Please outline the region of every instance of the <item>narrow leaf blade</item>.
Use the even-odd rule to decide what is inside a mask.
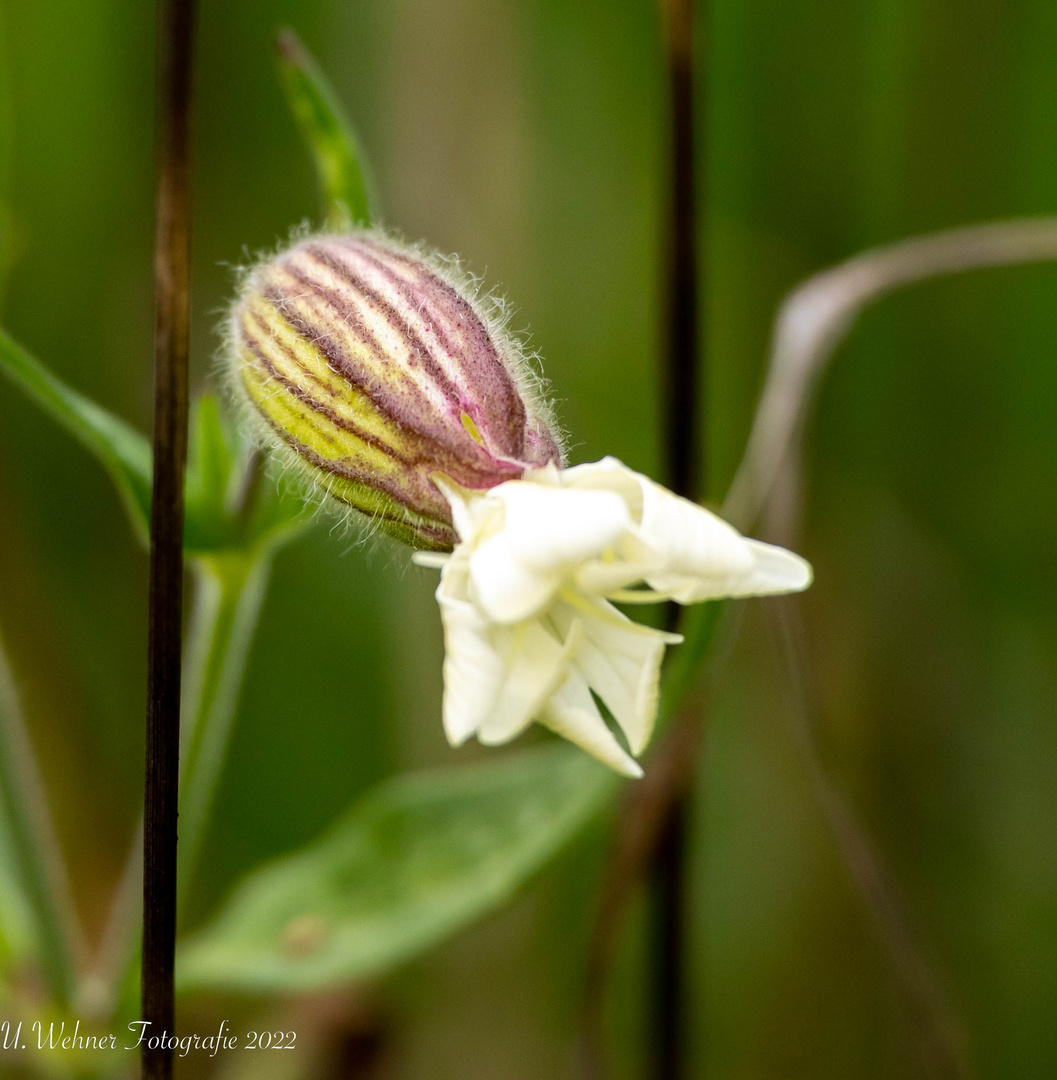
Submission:
[[[98,458],[113,478],[139,536],[144,539],[148,533],[151,493],[151,451],[147,439],[130,425],[66,385],[0,328],[0,369],[35,402],[61,424]]]
[[[329,227],[340,230],[355,226],[369,226],[372,221],[371,186],[365,160],[352,127],[333,89],[315,60],[291,30],[283,30],[278,37],[280,77],[289,103],[302,134],[312,154],[319,181]]]
[[[254,873],[238,888],[217,919],[184,944],[177,961],[178,985],[182,990],[224,988],[255,992],[315,990],[378,974],[428,948],[506,900],[600,809],[619,782],[612,773],[576,749],[559,746],[510,755],[496,762],[401,777],[380,784],[322,839],[305,849]]]

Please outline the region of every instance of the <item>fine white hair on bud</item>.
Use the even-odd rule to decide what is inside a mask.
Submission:
[[[279,449],[331,499],[367,516],[389,534],[417,548],[450,551],[456,540],[449,505],[433,479],[439,473],[469,491],[482,491],[521,476],[525,470],[563,461],[559,434],[519,343],[454,265],[373,232],[309,236],[246,274],[230,317],[228,360],[234,385],[269,444]]]

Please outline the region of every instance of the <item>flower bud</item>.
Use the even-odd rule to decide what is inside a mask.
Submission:
[[[438,473],[471,490],[483,490],[520,476],[525,469],[560,461],[561,453],[547,407],[535,397],[532,377],[520,348],[449,271],[373,233],[311,237],[255,269],[245,280],[232,315],[231,338],[235,383],[268,434],[329,496],[373,519],[382,530],[419,549],[450,550],[455,542],[450,506],[432,479]]]

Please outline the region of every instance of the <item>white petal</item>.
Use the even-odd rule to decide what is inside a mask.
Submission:
[[[697,504],[677,496],[613,458],[567,470],[561,476],[568,487],[602,489],[620,494],[638,527],[622,537],[607,559],[585,562],[575,578],[579,589],[629,601],[627,586],[644,580],[659,596],[644,592],[630,598],[636,602],[651,602],[669,597],[685,603],[728,596],[760,595],[804,589],[810,582],[810,567],[794,555],[744,538],[723,520]]]
[[[721,574],[696,576],[652,574],[647,577],[648,585],[659,593],[663,593],[680,603],[687,604],[725,597],[738,598],[773,595],[802,591],[811,584],[813,573],[810,563],[785,549],[753,540],[742,540],[752,560],[748,569]]]
[[[661,568],[665,559],[642,537],[640,530],[626,528],[612,544],[607,546],[598,557],[585,559],[576,573],[575,584],[579,591],[601,595],[643,580],[647,573]],[[630,522],[635,525],[642,517],[642,500],[641,477],[614,457],[607,457],[597,462],[580,465],[563,471],[560,475],[563,484],[570,490],[613,493],[624,502]]]
[[[813,578],[813,569],[805,559],[783,548],[754,540],[745,540],[753,555],[753,570],[737,587],[738,591],[729,595],[738,596],[765,595],[803,591],[811,585]]]
[[[623,499],[633,520],[637,522],[641,520],[642,504],[641,474],[636,473],[614,457],[608,456],[597,462],[584,464],[564,470],[561,474],[563,484],[569,488],[612,491]]]
[[[502,520],[502,505],[491,498],[491,490],[481,492],[465,488],[441,473],[433,473],[430,478],[448,501],[452,511],[453,526],[461,541],[473,543],[480,534]]]
[[[646,748],[653,731],[658,707],[660,667],[666,645],[681,640],[678,635],[668,634],[633,622],[609,603],[592,601],[593,617],[584,617],[581,639],[572,660],[573,668],[581,674],[592,690],[602,698],[626,736],[632,753],[638,755]],[[560,631],[584,609],[581,605],[574,607],[566,601],[560,601],[550,610],[551,617]]]
[[[664,557],[664,567],[645,575],[645,581],[653,589],[685,604],[726,597],[740,597],[797,591],[807,587],[811,580],[811,567],[797,556],[780,548],[744,538],[728,524],[702,507],[675,495],[644,477],[640,477],[643,493],[643,510],[641,528],[645,541]]]
[[[643,500],[642,531],[646,541],[664,555],[664,573],[692,576],[713,576],[746,571],[752,566],[752,557],[739,533],[724,521],[704,508],[642,477]]]
[[[635,778],[642,777],[642,770],[636,761],[625,752],[605,723],[591,695],[587,684],[579,674],[571,672],[567,680],[551,698],[539,719],[542,724],[576,744],[619,773]]]
[[[578,491],[526,483],[508,483],[494,490],[496,497],[504,501],[506,508],[504,532],[510,536],[512,550],[526,566],[545,570],[555,566],[572,566],[587,558],[600,556],[605,549],[615,543],[632,522],[623,498],[613,492],[593,490]]]
[[[476,600],[491,619],[500,624],[509,625],[525,620],[539,612],[550,602],[560,586],[564,575],[562,566],[543,571],[525,566],[512,551],[511,535],[504,531],[492,536],[478,544],[469,557],[470,573]]]
[[[549,698],[566,677],[570,650],[576,644],[577,628],[571,628],[570,640],[563,642],[543,627],[539,620],[529,620],[514,627],[497,630],[495,639],[503,659],[504,675],[501,687],[488,715],[480,725],[477,732],[479,740],[488,746],[506,742],[518,735],[536,716]]]
[[[442,713],[445,732],[451,745],[459,745],[480,728],[490,714],[500,692],[505,675],[503,659],[492,644],[490,623],[466,597],[468,576],[464,559],[454,558],[443,568],[436,596],[440,607],[445,643],[443,674],[444,687]]]
[[[601,558],[585,560],[576,571],[572,584],[582,593],[603,596],[643,580],[650,573],[662,570],[665,561],[657,551],[642,539],[637,529],[628,529]]]
[[[611,492],[576,492],[523,482],[509,482],[493,489],[492,497],[505,508],[501,527],[493,520],[488,521],[488,533],[474,544],[469,563],[475,598],[492,620],[507,625],[532,617],[548,605],[563,582],[571,578],[584,558],[599,556],[619,539],[631,524],[624,502]]]
[[[559,487],[563,486],[562,478],[566,470],[560,470],[553,462],[549,462],[540,468],[530,468],[525,470],[522,476],[522,481],[551,487]]]

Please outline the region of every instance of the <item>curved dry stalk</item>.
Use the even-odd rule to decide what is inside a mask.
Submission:
[[[818,710],[811,684],[799,608],[794,598],[768,605],[769,620],[789,689],[786,699],[793,736],[803,755],[818,804],[851,879],[900,986],[923,1041],[924,1048],[935,1075],[946,1080],[963,1080],[970,1075],[965,1048],[964,1030],[929,951],[918,935],[883,861],[857,817],[823,765],[817,744]]]
[[[806,281],[785,298],[777,317],[767,377],[743,458],[723,507],[723,515],[745,530],[769,507],[768,535],[790,541],[799,516],[797,444],[816,386],[846,333],[864,307],[899,288],[937,276],[985,268],[1057,260],[1057,217],[990,223],[914,238],[862,253]],[[603,876],[605,888],[596,916],[587,963],[581,1037],[581,1077],[594,1080],[605,1076],[599,1026],[605,982],[622,915],[635,884],[664,842],[665,827],[693,779],[678,765],[687,748],[698,746],[704,735],[705,705],[703,700],[673,721],[651,758],[650,770],[660,773],[657,783],[635,785],[621,808],[614,841]],[[826,774],[810,734],[810,720],[802,710],[799,732],[819,801],[842,856],[924,1034],[937,1073],[947,1079],[968,1076],[961,1026],[924,949],[918,944],[886,872],[843,797]],[[806,661],[785,635],[783,649],[804,701]],[[780,613],[782,604],[768,604]]]
[[[724,515],[744,529],[756,520],[768,499],[788,451],[795,445],[817,383],[856,318],[865,307],[899,288],[934,277],[984,268],[1057,260],[1057,217],[988,223],[917,237],[862,253],[805,281],[783,300],[776,322],[767,377],[744,455],[724,505]]]

